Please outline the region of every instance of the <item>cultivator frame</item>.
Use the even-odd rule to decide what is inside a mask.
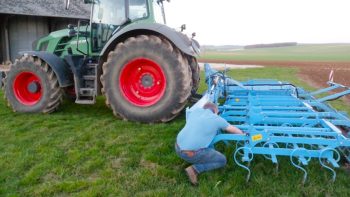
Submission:
[[[301,88],[287,82],[283,82],[274,80],[252,80],[242,83],[227,77],[224,73],[211,69],[210,64],[205,64],[206,80],[209,88],[204,96],[194,106],[187,110],[187,113],[191,113],[194,108],[201,107],[209,101],[219,104],[220,115],[229,122],[244,131],[245,135],[229,134],[220,134],[216,136],[211,145],[213,146],[217,143],[222,141],[229,145],[235,142],[237,147],[234,153],[233,157],[236,164],[248,171],[247,180],[249,180],[251,173],[249,166],[255,155],[262,155],[273,162],[278,168],[278,161],[277,156],[288,156],[292,164],[304,173],[303,182],[304,184],[307,178],[307,172],[303,166],[307,166],[312,158],[318,159],[321,165],[332,173],[332,181],[335,181],[336,173],[333,168],[338,168],[341,154],[350,162],[350,120],[344,112],[339,112],[332,108],[326,101],[337,99],[350,93],[350,88],[339,84],[329,82],[330,87],[309,93]],[[340,88],[345,89],[340,93],[332,94],[328,96],[318,99],[314,96]]]

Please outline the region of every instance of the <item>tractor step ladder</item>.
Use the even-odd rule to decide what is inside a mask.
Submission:
[[[96,103],[97,85],[97,72],[98,64],[96,63],[87,63],[85,66],[86,71],[84,75],[82,77],[84,86],[79,89],[77,93],[78,96],[77,97],[75,103],[82,104],[94,104]]]

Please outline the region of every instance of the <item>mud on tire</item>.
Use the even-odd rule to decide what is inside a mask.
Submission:
[[[50,113],[56,110],[62,102],[62,91],[59,85],[56,75],[47,63],[36,57],[28,56],[23,56],[18,60],[16,60],[7,73],[4,82],[4,86],[5,98],[8,104],[13,110],[14,112],[35,113]]]
[[[140,122],[167,122],[174,118],[184,107],[191,93],[191,70],[183,54],[167,40],[153,35],[140,35],[140,36],[128,38],[125,42],[119,43],[114,50],[109,53],[107,60],[103,65],[103,73],[101,80],[103,87],[102,91],[106,97],[106,104],[112,108],[114,114],[121,117],[126,120],[130,120]]]
[[[199,87],[200,81],[200,68],[197,61],[194,57],[188,57],[188,61],[191,69],[192,75],[192,88],[191,92],[193,96],[194,95],[196,94]]]

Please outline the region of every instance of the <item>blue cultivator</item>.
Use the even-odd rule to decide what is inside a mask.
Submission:
[[[212,69],[208,64],[205,65],[206,77],[206,81],[209,88],[205,95],[191,108],[186,111],[190,113],[193,108],[200,107],[205,103],[209,101],[219,104],[220,115],[232,124],[244,131],[246,135],[224,134],[220,134],[213,140],[212,145],[222,141],[229,145],[229,142],[235,142],[237,147],[234,153],[234,161],[241,167],[248,171],[247,182],[250,177],[249,163],[253,160],[254,155],[263,155],[268,159],[278,166],[278,160],[277,156],[288,156],[293,166],[304,172],[303,183],[305,183],[307,176],[307,171],[303,168],[309,163],[312,158],[318,159],[321,165],[332,173],[332,180],[335,181],[336,173],[333,168],[339,168],[340,152],[350,162],[350,120],[345,113],[338,112],[325,102],[330,100],[334,100],[350,93],[350,89],[342,85],[330,82],[330,87],[315,92],[309,93],[304,90],[289,83],[272,80],[253,80],[241,83],[225,76],[223,72],[218,72]],[[346,91],[319,99],[313,96],[339,88],[343,89]],[[218,103],[224,99],[223,105]]]

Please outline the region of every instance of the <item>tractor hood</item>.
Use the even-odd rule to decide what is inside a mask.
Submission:
[[[45,36],[41,37],[33,42],[32,46],[33,50],[38,51],[47,51],[49,46],[50,41],[51,42],[55,42],[56,43],[62,38],[68,36],[68,29],[63,29],[61,30],[55,31]]]
[[[64,29],[52,32],[46,36],[39,39],[33,42],[33,50],[36,51],[45,51],[51,53],[52,53],[58,56],[62,56],[67,55],[67,49],[70,48],[73,50],[74,54],[78,54],[80,53],[75,51],[77,51],[77,44],[78,38],[73,33],[73,36],[69,36],[69,33],[70,29],[66,28],[68,29]],[[88,48],[87,45],[86,37],[80,35],[79,40],[79,48],[86,53]],[[81,32],[84,32],[89,38],[89,29],[85,26],[81,26],[80,28]],[[74,28],[75,31],[78,32],[77,28]]]

